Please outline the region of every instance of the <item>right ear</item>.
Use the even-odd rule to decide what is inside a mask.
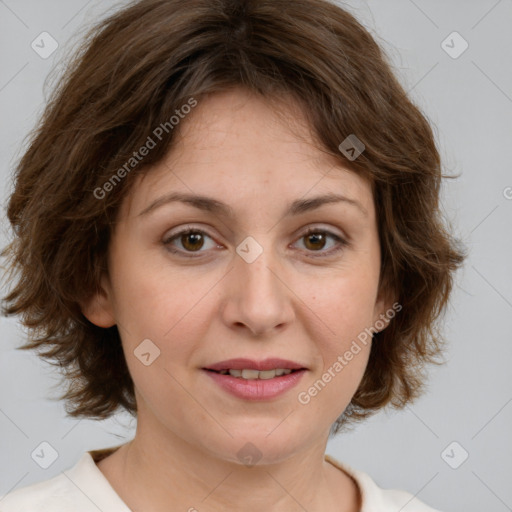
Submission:
[[[87,319],[92,323],[100,327],[107,328],[117,324],[116,323],[112,301],[112,295],[110,282],[106,273],[102,275],[100,282],[100,289],[80,304],[82,312]]]

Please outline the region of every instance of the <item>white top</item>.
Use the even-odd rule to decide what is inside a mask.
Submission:
[[[71,468],[50,479],[14,490],[0,498],[0,512],[125,512],[132,512],[115,491],[96,464],[100,460],[119,447],[85,452],[76,464]],[[382,489],[365,473],[338,461],[326,454],[324,459],[353,477],[360,489],[362,497],[362,512],[430,512],[440,512],[421,502],[408,492],[391,489]]]

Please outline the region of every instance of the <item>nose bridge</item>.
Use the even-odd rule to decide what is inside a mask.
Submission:
[[[242,285],[242,291],[250,296],[257,296],[264,294],[268,300],[272,300],[274,295],[279,292],[274,272],[270,271],[276,266],[276,257],[273,252],[269,236],[264,241],[262,236],[259,237],[261,243],[257,241],[254,237],[248,236],[237,246],[236,250],[238,257],[236,263],[236,272],[240,277],[240,281]]]
[[[231,323],[244,324],[255,333],[267,331],[289,320],[291,311],[287,289],[281,281],[279,274],[282,268],[269,242],[270,237],[266,238],[267,243],[259,243],[254,237],[247,237],[237,246],[235,264],[232,274],[231,296],[229,298],[229,314],[227,320]]]

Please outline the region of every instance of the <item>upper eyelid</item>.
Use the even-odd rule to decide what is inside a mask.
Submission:
[[[299,234],[295,236],[304,236],[312,231],[325,232],[343,239],[349,241],[349,237],[343,232],[339,233],[334,232],[332,228],[314,225],[310,225],[302,229],[304,230],[299,230]],[[207,228],[194,226],[193,225],[185,224],[183,228],[181,228],[177,231],[164,237],[167,240],[171,239],[179,235],[189,232],[200,232],[205,234],[214,239],[217,238],[209,232]]]

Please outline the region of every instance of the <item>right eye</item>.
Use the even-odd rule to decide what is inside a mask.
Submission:
[[[176,232],[162,242],[171,253],[186,257],[199,257],[192,254],[206,252],[201,250],[205,245],[205,237],[209,238],[213,241],[212,237],[202,230],[197,228],[189,228]],[[175,241],[180,244],[181,248],[176,249],[174,245]],[[216,247],[214,242],[210,248]]]

